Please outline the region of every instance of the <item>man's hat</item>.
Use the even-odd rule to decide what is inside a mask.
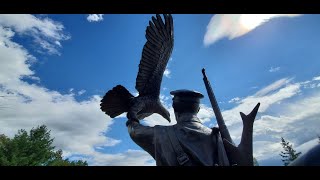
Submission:
[[[176,101],[191,102],[200,103],[200,99],[204,97],[200,92],[195,91],[191,90],[182,89],[180,90],[171,91],[170,94],[174,96],[174,99],[172,100]]]

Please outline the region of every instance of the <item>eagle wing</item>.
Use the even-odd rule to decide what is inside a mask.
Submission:
[[[152,21],[150,20],[146,30],[146,37],[147,41],[143,47],[142,56],[140,61],[138,74],[136,80],[136,85],[135,87],[139,93],[139,95],[154,95],[159,96],[160,90],[163,74],[165,70],[173,49],[174,40],[173,31],[173,20],[171,15],[163,14],[165,22],[163,22],[161,16],[157,14],[156,17],[152,17]]]

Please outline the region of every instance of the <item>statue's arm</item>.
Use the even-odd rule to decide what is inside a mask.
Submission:
[[[149,153],[153,158],[154,156],[154,127],[145,126],[136,121],[130,121],[130,119],[127,123],[128,132],[132,140],[143,149]]]

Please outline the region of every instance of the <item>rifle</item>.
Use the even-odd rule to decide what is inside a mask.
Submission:
[[[208,95],[209,98],[214,112],[216,117],[216,118],[219,128],[222,139],[226,139],[227,140],[233,144],[234,144],[232,140],[226,125],[225,124],[225,123],[220,110],[217,102],[215,97],[211,86],[209,81],[208,81],[207,77],[205,73],[205,69],[203,68],[202,70],[203,78]]]

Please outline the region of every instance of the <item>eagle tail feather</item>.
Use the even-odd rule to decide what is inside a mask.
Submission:
[[[126,88],[121,85],[118,85],[113,88],[113,89],[108,91],[105,95],[101,101],[100,108],[100,109],[112,118],[116,117],[125,112],[129,112],[128,111],[130,107],[130,102],[134,97]]]

